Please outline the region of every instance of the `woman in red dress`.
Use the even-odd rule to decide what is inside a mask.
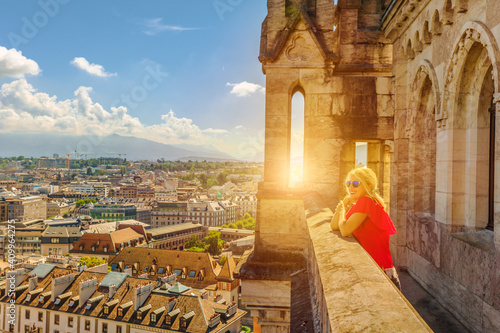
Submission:
[[[383,200],[378,191],[378,182],[375,174],[370,168],[357,168],[350,171],[347,177],[346,184],[348,195],[338,204],[331,225],[332,230],[340,230],[342,236],[348,236],[353,235],[367,252],[384,271],[399,289],[400,285],[398,276],[393,264],[392,257],[389,250],[389,236],[395,234],[396,230],[388,214],[385,210],[385,205]]]

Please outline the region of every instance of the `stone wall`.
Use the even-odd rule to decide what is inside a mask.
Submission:
[[[399,231],[391,245],[397,265],[406,266],[411,274],[473,332],[487,332],[500,330],[500,162],[500,105],[499,82],[500,2],[493,0],[424,0],[420,1],[394,0],[384,15],[382,29],[393,44],[393,62],[395,117],[394,148],[391,169],[391,216]],[[496,140],[490,143],[490,127],[496,126]],[[494,163],[495,176],[489,174],[489,161]],[[490,110],[496,114],[496,122],[491,124]],[[495,149],[491,157],[489,150],[491,146]],[[490,192],[494,201],[489,203]],[[490,178],[494,181],[489,189]],[[493,230],[487,229],[488,222]]]

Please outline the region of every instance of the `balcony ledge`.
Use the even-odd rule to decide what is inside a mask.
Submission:
[[[309,284],[312,293],[311,298],[315,327],[315,331],[328,332],[359,332],[364,331],[379,332],[433,332],[412,306],[355,239],[342,237],[339,232],[331,231],[329,224],[333,215],[317,194],[311,194],[304,197],[304,205],[311,242],[308,251],[308,262],[307,273],[310,277]],[[294,311],[294,305],[292,301],[292,319]]]

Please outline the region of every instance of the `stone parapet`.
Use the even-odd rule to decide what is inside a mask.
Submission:
[[[311,295],[315,332],[431,332],[431,330],[411,305],[364,250],[354,238],[344,238],[337,232],[330,231],[330,222],[333,215],[318,195],[312,194],[304,197],[308,231],[310,236],[309,255],[307,262],[307,273],[309,277],[309,288]],[[292,315],[296,310],[292,301],[291,308]],[[292,291],[298,288],[292,285]]]

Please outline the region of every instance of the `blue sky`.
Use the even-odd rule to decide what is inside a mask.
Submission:
[[[265,79],[258,60],[260,29],[267,10],[265,0],[176,0],[148,1],[42,0],[38,1],[0,1],[0,132],[46,132],[84,135],[88,133],[130,135],[173,144],[201,144],[214,146],[237,157],[248,156],[262,150],[264,121]]]

